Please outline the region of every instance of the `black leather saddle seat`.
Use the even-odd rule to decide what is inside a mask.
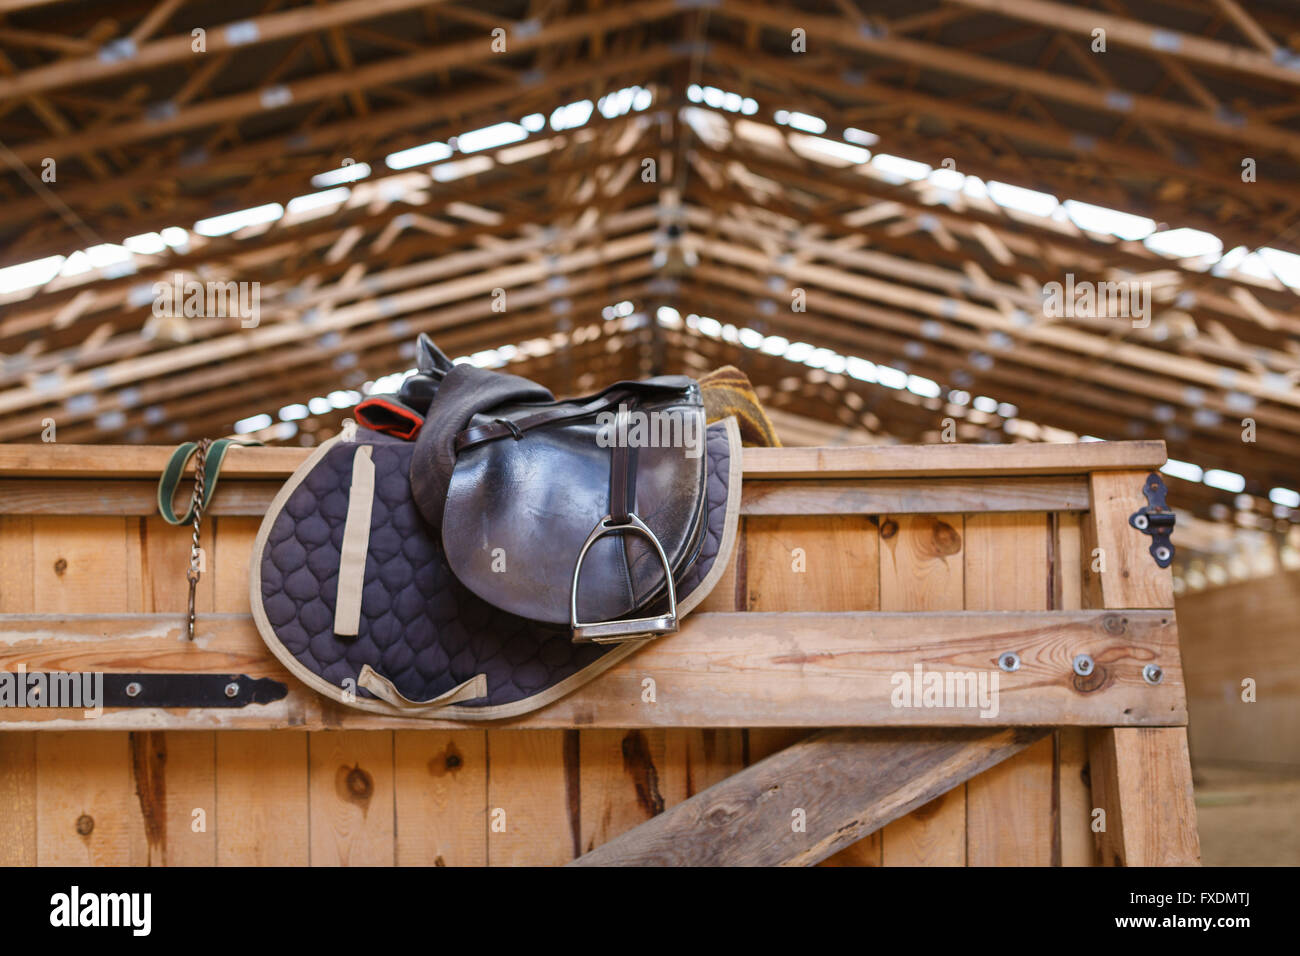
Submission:
[[[411,490],[420,513],[440,534],[447,563],[457,578],[480,598],[505,611],[548,626],[572,628],[576,641],[614,642],[651,637],[677,630],[674,586],[693,564],[703,539],[706,503],[705,414],[698,383],[682,375],[618,382],[592,395],[560,402],[545,388],[518,376],[452,363],[423,336],[420,345],[420,372],[401,392],[402,401],[425,414],[410,467]]]

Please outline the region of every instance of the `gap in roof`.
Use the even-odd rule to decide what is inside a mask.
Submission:
[[[334,169],[314,175],[311,179],[311,185],[319,189],[340,185],[368,177],[372,171],[368,163],[349,163]]]
[[[816,138],[828,128],[823,119],[800,111],[776,110],[774,121],[814,135],[803,138],[801,151],[815,160],[841,166],[867,164],[895,181],[927,181],[938,188],[979,198],[987,197],[1004,208],[1047,218],[1064,217],[1083,230],[1128,240],[1140,239],[1155,253],[1177,259],[1208,261],[1200,265],[1218,276],[1234,272],[1300,289],[1300,256],[1267,246],[1254,251],[1238,247],[1223,253],[1223,242],[1210,233],[1182,227],[1155,233],[1155,223],[1148,218],[1070,199],[1061,202],[1049,194],[997,181],[985,182],[952,169],[936,168],[903,157],[862,149],[879,143],[877,134],[854,128],[844,129],[842,140]],[[130,274],[133,255],[158,255],[167,247],[183,249],[191,243],[188,230],[176,226],[125,240],[121,246],[106,244],[0,269],[0,295],[42,286],[59,275],[74,276],[98,269]],[[649,108],[654,94],[643,86],[630,86],[604,95],[596,102],[581,100],[558,107],[549,117],[553,130],[572,129],[587,124],[595,108],[606,118]],[[535,112],[514,123],[500,123],[463,133],[457,140],[462,152],[473,152],[521,141],[546,127],[547,117]],[[192,227],[196,234],[215,238],[279,220],[287,211],[276,202],[199,220]],[[753,115],[759,108],[755,99],[716,87],[690,84],[686,98],[716,110]],[[390,154],[384,159],[390,169],[400,170],[447,160],[457,151],[444,142],[430,142]],[[311,184],[321,189],[367,178],[372,171],[368,163],[351,163],[312,176]],[[491,161],[434,169],[433,179],[446,182],[490,168]],[[298,214],[328,205],[335,194],[326,192],[289,199],[290,213]]]
[[[805,342],[791,342],[783,336],[767,335],[748,327],[740,327],[692,312],[684,318],[677,309],[662,305],[655,313],[656,324],[673,329],[690,328],[710,338],[718,339],[834,374],[844,374],[861,381],[898,390],[905,390],[924,398],[944,398],[944,389],[934,380],[856,356],[846,355]],[[1080,442],[1096,442],[1104,440],[1092,435],[1077,436],[1067,431],[1020,420],[1017,406],[985,395],[972,396],[967,392],[954,388],[946,393],[946,402],[960,406],[970,405],[977,411],[1003,419],[1003,430],[1013,435],[1044,430]],[[1243,492],[1245,485],[1245,476],[1221,469],[1203,469],[1191,463],[1169,458],[1160,471],[1175,477],[1233,493]],[[1269,493],[1269,501],[1285,507],[1300,508],[1300,492],[1285,488],[1274,488]]]

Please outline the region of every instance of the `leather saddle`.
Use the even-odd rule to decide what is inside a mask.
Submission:
[[[281,490],[264,521],[255,546],[251,587],[254,616],[266,643],[297,676],[343,703],[387,713],[467,719],[516,715],[559,698],[645,642],[676,631],[681,617],[704,598],[725,569],[734,540],[740,488],[739,436],[733,419],[708,425],[698,382],[680,375],[619,382],[589,396],[561,401],[527,378],[451,361],[423,334],[417,344],[418,370],[395,395],[372,397],[356,407],[358,427],[322,444]]]
[[[570,627],[575,641],[618,641],[663,635],[678,629],[674,580],[699,556],[705,500],[705,414],[698,384],[679,375],[616,383],[592,396],[558,402],[548,390],[521,377],[450,362],[425,336],[419,344],[421,373],[408,391],[434,392],[426,420],[417,440],[411,472],[412,492],[421,514],[440,533],[446,558],[457,578],[479,597],[502,609],[543,624]]]

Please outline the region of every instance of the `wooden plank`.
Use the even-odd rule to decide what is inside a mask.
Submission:
[[[1044,739],[967,783],[967,865],[1051,865],[1055,838],[1053,739]],[[968,611],[1011,610],[1022,611],[1047,610],[1052,599],[1049,577],[1049,525],[1045,514],[967,515],[965,523],[965,606]]]
[[[1035,729],[954,729],[886,732],[859,730],[823,731],[748,768],[573,862],[577,865],[811,865],[1015,753],[1047,732]]]
[[[488,776],[486,731],[394,731],[396,864],[400,866],[485,866],[487,862],[487,806]]]
[[[962,521],[961,515],[917,515],[882,518],[879,529],[881,609],[885,611],[922,609],[928,611],[957,611],[962,608],[964,575]]]
[[[1093,503],[1088,540],[1095,547],[1100,548],[1104,559],[1104,570],[1095,576],[1093,587],[1100,596],[1103,606],[1111,608],[1169,608],[1173,606],[1172,575],[1171,570],[1159,568],[1149,551],[1151,539],[1128,524],[1129,516],[1146,505],[1143,486],[1149,472],[1132,470],[1092,474],[1090,478]]]
[[[584,730],[579,732],[579,823],[581,831],[579,852],[585,852],[703,789],[743,766],[744,731],[739,729],[671,729],[659,730]],[[702,607],[718,610],[736,610],[744,606],[746,534],[743,521],[728,569]],[[657,680],[654,686],[655,704],[643,699],[643,706],[657,705]],[[647,671],[644,679],[655,679],[654,671]]]
[[[747,606],[750,611],[832,611],[873,610],[879,607],[879,550],[875,524],[863,515],[819,516],[755,517],[746,518],[746,566]]]
[[[961,444],[832,447],[828,448],[744,448],[746,478],[871,478],[932,476],[1083,474],[1101,470],[1158,469],[1166,460],[1164,441],[1124,441],[1069,444],[1027,443],[989,445]],[[0,444],[0,477],[68,478],[72,477],[157,479],[174,449],[167,446],[25,444]],[[282,447],[235,447],[231,448],[224,463],[222,480],[248,478],[285,479],[310,453],[309,449]]]
[[[1004,474],[1009,475],[1081,474],[1115,469],[1158,468],[1167,460],[1164,441],[1129,441],[1068,444],[1032,443],[989,445],[954,443],[932,445],[866,446],[816,448],[746,448],[743,453],[746,479],[815,478],[945,477]],[[0,456],[0,475],[8,472]]]
[[[150,861],[150,852],[134,780],[130,735],[126,733],[95,734],[73,732],[38,735],[36,750],[37,776],[37,858],[42,866],[115,866],[142,865]]]
[[[956,512],[1086,511],[1091,505],[1086,477],[1074,475],[1015,478],[998,477],[938,478],[920,482],[903,478],[830,480],[811,482],[805,479],[755,480],[745,484],[741,507],[742,514],[773,516],[788,515],[897,514]],[[71,478],[0,478],[0,515],[156,516],[156,481],[125,479],[92,480]],[[206,512],[210,516],[263,516],[282,483],[276,481],[223,478],[219,492]]]
[[[1060,514],[1050,516],[1052,524],[1052,580],[1053,608],[1058,609],[1074,610],[1083,608],[1083,578],[1081,516],[1074,514]]]
[[[809,736],[807,728],[750,728],[740,732],[742,739],[741,764],[746,765],[754,763]],[[748,607],[750,598],[748,586],[749,577],[746,556],[748,541],[749,519],[741,516],[741,535],[737,542],[738,574],[733,595],[735,600],[722,607],[706,608],[710,610],[739,610]],[[755,611],[770,610],[765,604],[770,601],[778,605],[787,598],[778,578],[773,582],[778,585],[759,588],[754,595]]]
[[[40,517],[33,522],[33,564],[34,598],[32,609],[39,613],[75,613],[93,610],[100,613],[123,613],[131,610],[133,588],[129,587],[129,574],[138,568],[138,563],[129,561],[126,519],[119,517],[84,518],[60,517]]]
[[[580,853],[578,737],[577,732],[492,730],[487,733],[490,772],[488,782],[488,864],[495,866],[536,866],[559,865],[572,859]]]
[[[1080,728],[1062,728],[1056,732],[1055,778],[1059,855],[1059,864],[1063,866],[1090,866],[1095,864],[1096,857],[1091,830],[1092,801],[1090,791],[1086,732]],[[1050,515],[1052,556],[1052,608],[1076,611],[1083,607],[1082,518],[1077,514]]]
[[[670,729],[665,742],[664,770],[660,776],[666,805],[673,806],[726,779],[745,767],[744,731],[739,729],[717,728]]]
[[[1009,760],[967,781],[967,864],[971,866],[1049,866],[1053,861],[1055,818],[1053,812],[1053,741],[1049,738],[1038,742]]]
[[[1057,778],[1060,860],[1061,866],[1093,866],[1096,861],[1096,852],[1091,830],[1093,804],[1089,784],[1087,731],[1081,728],[1063,728],[1057,732]]]
[[[971,611],[1045,611],[1050,605],[1048,555],[1048,523],[1044,514],[999,515],[968,515],[965,520],[965,562],[964,607]]]
[[[691,614],[678,634],[652,643],[562,700],[507,724],[517,728],[928,726],[1046,725],[1171,726],[1187,722],[1174,618],[1170,612],[1087,610],[1024,612],[809,613],[715,612]],[[201,616],[202,642],[179,641],[183,623],[173,615],[93,615],[0,616],[0,668],[23,662],[30,670],[121,670],[238,673],[282,679],[290,687],[287,700],[237,709],[174,711],[130,708],[88,722],[59,710],[16,709],[0,713],[0,729],[216,729],[251,728],[348,729],[429,728],[428,722],[329,706],[279,668],[246,615]],[[1005,650],[1015,650],[1023,660],[1018,672],[1001,675],[997,717],[981,717],[979,708],[892,707],[895,674],[912,672],[914,665],[965,674],[987,669]],[[1071,662],[1078,653],[1090,653],[1098,665],[1093,680],[1076,679]],[[1140,671],[1150,660],[1159,663],[1165,673],[1160,684],[1147,684]],[[654,674],[658,689],[655,707],[642,704],[645,674]]]
[[[905,816],[890,823],[882,831],[882,864],[886,866],[964,866],[966,859],[966,787],[957,786],[924,804]]]
[[[36,766],[36,738],[30,733],[0,734],[0,866],[33,866],[37,865]],[[18,612],[34,607],[32,518],[24,516],[0,516],[0,613]]]
[[[660,771],[666,763],[666,730],[632,730],[586,730],[580,733],[579,779],[581,842],[581,852],[587,852],[662,812],[669,805],[664,794]]]
[[[947,610],[962,607],[964,580],[962,515],[890,516],[882,520],[881,610],[893,611]],[[882,845],[881,861],[886,866],[957,866],[965,864],[966,796],[964,787],[955,787],[905,816],[888,824],[880,833]]]
[[[127,520],[127,532],[137,532],[139,539],[141,592],[136,606],[142,611],[185,614],[188,606],[188,571],[192,541],[192,527],[175,527],[168,524],[159,516]],[[198,613],[210,613],[214,610],[213,599],[216,567],[212,524],[207,522],[200,544],[204,550],[203,568],[196,592],[196,609]]]
[[[1200,854],[1186,734],[1185,728],[1113,728],[1091,730],[1088,736],[1093,805],[1106,811],[1105,830],[1096,834],[1097,849],[1102,865],[1144,866],[1199,865]]]
[[[580,732],[580,802],[581,852],[587,852],[735,773],[743,768],[743,731],[736,729],[632,729],[586,731]]]
[[[309,760],[310,854],[312,866],[392,866],[395,861],[393,734],[384,730],[309,733]]]
[[[216,862],[216,825],[215,737],[211,732],[194,730],[168,733],[148,731],[132,734],[132,757],[137,793],[140,797],[151,864],[211,866]],[[139,571],[139,593],[132,602],[145,613],[164,613],[176,620],[184,620],[188,597],[187,569],[190,561],[191,529],[170,526],[158,516],[126,520],[127,535],[138,535]],[[196,607],[202,612],[212,612],[215,579],[213,525],[208,523],[203,544],[207,551],[196,595]]]
[[[157,516],[157,480],[60,478],[0,478],[0,515],[135,516]],[[229,479],[223,473],[218,494],[214,496],[205,514],[210,517],[227,516],[264,516],[283,481]],[[187,492],[193,486],[187,481],[182,487]]]
[[[216,829],[216,782],[215,735],[209,732],[134,733],[138,748],[151,747],[153,769],[149,779],[157,781],[153,802],[154,824],[162,864],[170,866],[212,866],[217,862]],[[140,757],[136,757],[138,792],[141,786]],[[148,835],[151,818],[146,813],[146,831]]]
[[[42,479],[73,478],[107,479],[140,478],[152,480],[156,494],[157,481],[174,450],[173,446],[125,445],[84,445],[44,443],[40,444],[0,444],[0,477],[33,477]],[[310,449],[277,446],[269,447],[231,446],[223,462],[221,481],[223,487],[228,479],[257,478],[285,479],[312,453]],[[193,465],[191,460],[183,485],[193,478]]]
[[[37,815],[37,788],[36,735],[29,733],[0,734],[0,866],[34,866],[38,864],[37,847],[38,820]]]
[[[36,737],[29,733],[0,734],[0,866],[37,866],[36,763]],[[32,518],[25,516],[0,516],[0,613],[20,612],[34,607]]]
[[[305,866],[311,863],[310,848],[308,766],[308,735],[241,732],[217,735],[216,760],[216,783],[217,861],[220,866]]]
[[[730,560],[722,576],[712,590],[698,606],[695,613],[711,611],[738,611],[745,608],[747,580],[746,563],[746,519],[741,516],[738,520],[737,537]]]
[[[745,518],[746,542],[747,606],[750,611],[830,611],[879,610],[879,537],[875,521],[864,515],[795,515],[785,516],[752,516]],[[808,736],[805,729],[785,728],[767,732],[757,728],[748,731],[749,757],[751,763]],[[824,861],[829,865],[849,866],[879,864],[880,838],[875,832]]]
[[[127,733],[94,734],[75,732],[40,735],[36,745],[37,823],[37,858],[42,865],[142,865],[157,856],[157,816],[150,812],[155,789],[149,785],[147,760],[139,771],[135,757],[140,743]],[[61,615],[102,608],[128,610],[140,581],[129,561],[126,518],[104,518],[81,521],[65,518],[43,518],[32,521],[33,610]],[[97,729],[97,720],[87,719],[80,710],[65,723],[74,730]],[[22,656],[3,669],[16,670]],[[135,786],[143,779],[147,783],[142,793]]]
[[[260,514],[257,518],[221,517],[215,521],[215,537],[208,576],[212,579],[214,611],[226,613],[249,613],[249,569],[254,541],[261,522]]]
[[[35,609],[34,579],[33,518],[29,516],[7,516],[0,516],[0,613],[21,613]]]
[[[814,482],[803,480],[754,480],[744,483],[741,514],[772,516],[797,515],[877,515],[930,514],[944,512],[1081,512],[1089,509],[1090,496],[1086,477],[1069,475],[1036,477],[938,478],[920,482],[913,479],[832,479]]]

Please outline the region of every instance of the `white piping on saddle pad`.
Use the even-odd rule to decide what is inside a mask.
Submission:
[[[354,637],[358,635],[375,484],[375,468],[370,444],[362,444],[354,454],[348,509],[340,555],[334,631],[338,635]]]

